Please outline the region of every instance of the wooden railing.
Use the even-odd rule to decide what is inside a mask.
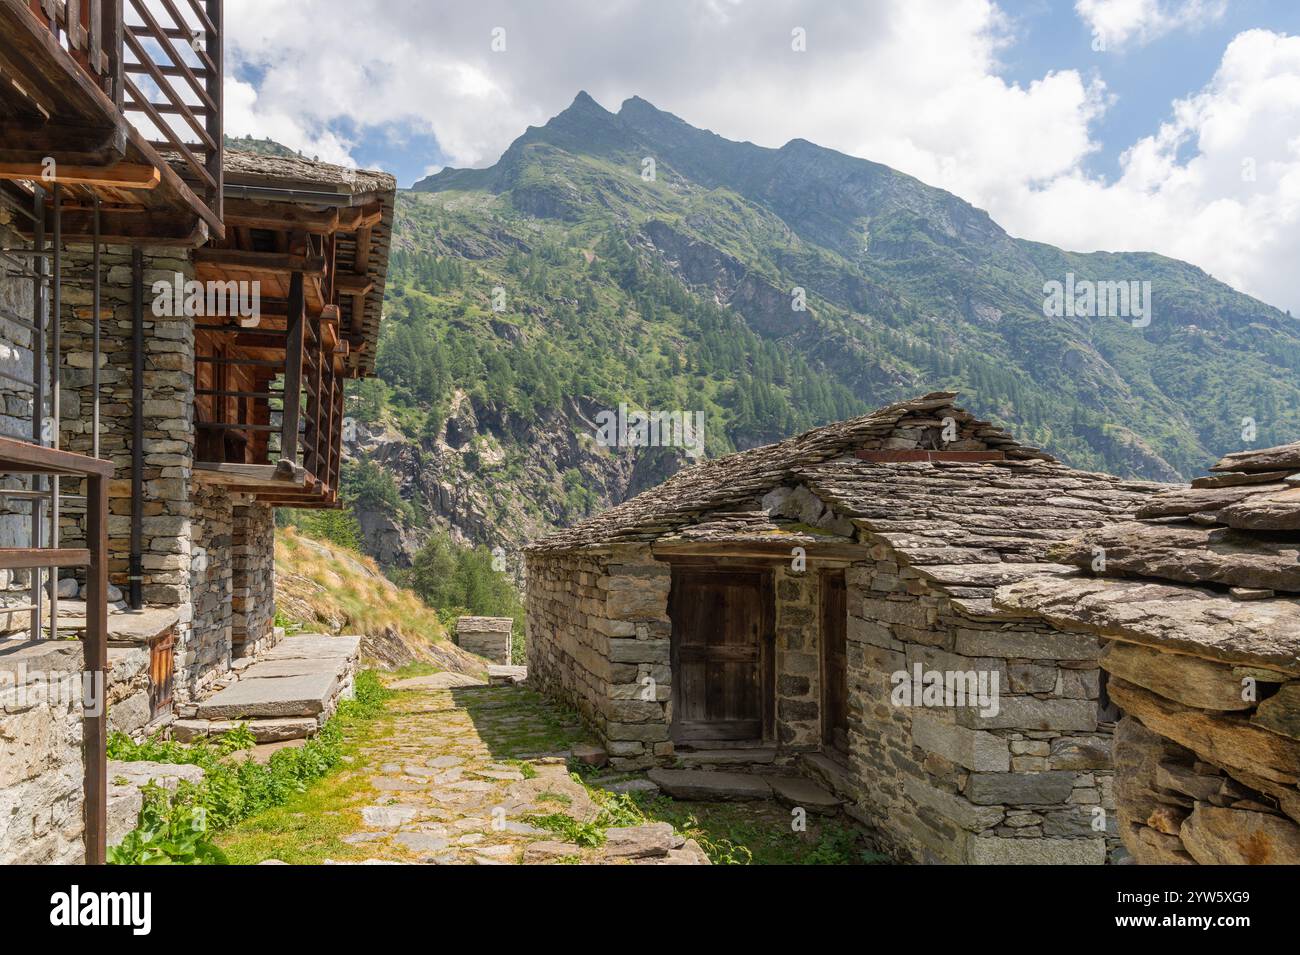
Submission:
[[[195,424],[200,436],[197,459],[204,462],[283,466],[284,461],[308,473],[326,504],[337,500],[342,458],[342,425],[344,414],[344,377],[335,369],[336,353],[345,346],[338,338],[338,304],[324,305],[319,315],[310,315],[305,304],[303,271],[294,271],[288,279],[288,298],[282,325],[278,315],[262,326],[249,329],[227,319],[206,319],[196,322],[196,357],[199,381],[195,393],[201,417]],[[283,358],[267,356],[282,352]]]
[[[24,547],[0,548],[0,569],[86,568],[86,625],[84,633],[85,709],[83,716],[84,805],[86,862],[101,865],[105,860],[107,775],[106,764],[107,653],[108,487],[114,468],[113,462],[7,438],[0,438],[0,476],[35,475],[86,480],[86,547]]]
[[[68,51],[81,67],[95,79],[100,88],[120,106],[121,24],[121,0],[30,0],[30,7],[33,13],[63,40]]]
[[[57,36],[73,58],[156,149],[184,162],[182,173],[195,183],[197,192],[219,220],[222,210],[223,65],[222,0],[29,0],[33,13]]]

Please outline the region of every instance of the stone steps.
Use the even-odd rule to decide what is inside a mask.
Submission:
[[[770,765],[775,762],[777,754],[775,747],[765,747],[757,748],[738,748],[698,750],[679,750],[675,752],[676,761],[684,768],[695,769],[713,765],[726,766],[747,766]]]
[[[263,655],[261,659],[241,669],[239,680],[197,704],[192,713],[172,724],[173,738],[184,741],[203,736],[219,736],[245,722],[259,744],[304,738],[315,733],[334,712],[340,699],[352,698],[361,637],[313,634],[286,638]]]

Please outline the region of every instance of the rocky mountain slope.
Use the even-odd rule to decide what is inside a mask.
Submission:
[[[437,616],[414,594],[395,586],[372,561],[324,541],[300,535],[291,527],[277,530],[275,553],[277,618],[282,623],[312,632],[360,634],[362,655],[369,665],[391,670],[412,663],[427,663],[444,670],[481,676],[486,662],[453,644]]]
[[[1171,481],[1198,471],[1222,452],[1289,441],[1300,433],[1300,324],[1290,315],[1233,290],[1194,266],[1149,253],[1073,253],[1010,236],[981,209],[896,171],[797,139],[776,150],[724,140],[633,97],[614,114],[584,94],[543,127],[529,127],[489,169],[441,171],[400,194],[377,382],[366,384],[350,411],[360,423],[349,447],[355,458],[378,462],[397,484],[399,501],[369,492],[356,505],[369,548],[384,563],[405,563],[432,526],[511,555],[527,539],[655,484],[690,459],[680,447],[604,447],[595,440],[600,413],[620,408],[701,412],[708,456],[763,443],[915,393],[944,388],[962,393],[962,404],[1076,466]],[[1081,317],[1045,307],[1047,283],[1150,282],[1150,313]]]

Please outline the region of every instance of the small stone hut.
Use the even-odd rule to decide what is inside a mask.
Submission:
[[[1125,520],[1160,486],[1074,470],[954,405],[952,393],[936,393],[686,469],[655,488],[527,549],[528,660],[531,683],[577,707],[601,734],[615,767],[630,769],[676,764],[797,767],[834,786],[893,856],[920,861],[1102,863],[1118,845],[1111,803],[1111,719],[1095,635],[1063,631],[1034,614],[1010,612],[992,602],[996,587],[1032,577],[1074,572],[1048,555],[1053,544]]]
[[[512,618],[472,616],[462,616],[457,619],[455,641],[462,649],[485,658],[496,664],[509,665],[511,661],[511,649],[513,622]]]
[[[1007,612],[1032,612],[1061,629],[1103,638],[1101,665],[1108,674],[1111,698],[1123,713],[1115,732],[1116,808],[1123,843],[1138,862],[1157,864],[1300,864],[1300,561],[1300,442],[1286,446],[1228,455],[1189,487],[1157,496],[1137,511],[1138,521],[1095,529],[1063,549],[1059,558],[1083,568],[1083,577],[1030,579],[999,590],[996,603]]]

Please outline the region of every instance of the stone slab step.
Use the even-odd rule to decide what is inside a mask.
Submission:
[[[339,659],[312,657],[299,657],[301,658],[271,659],[255,662],[244,668],[241,675],[241,679],[274,678],[323,672],[338,673],[342,667]]]
[[[697,801],[746,801],[772,798],[772,789],[768,781],[761,777],[751,774],[694,770],[677,770],[653,768],[645,775],[665,793],[675,799]]]
[[[305,673],[294,676],[259,678],[253,676],[254,667],[249,669],[245,678],[198,704],[194,718],[205,720],[220,719],[244,719],[264,717],[296,717],[315,716],[323,713],[339,688],[338,676],[331,671]]]
[[[360,650],[360,636],[350,635],[331,636],[323,634],[303,634],[285,638],[261,656],[262,661],[312,658],[316,659],[325,658],[344,660],[357,656]]]
[[[675,755],[679,763],[688,768],[696,768],[707,765],[770,765],[775,761],[777,753],[774,747],[741,748],[677,751]]]
[[[246,720],[221,720],[183,719],[174,721],[171,726],[172,738],[180,742],[189,742],[197,738],[207,736],[218,737],[242,725],[247,725],[257,743],[262,744],[305,738],[315,733],[320,727],[320,718],[308,716],[258,719]]]
[[[807,753],[800,757],[799,766],[808,776],[825,788],[842,797],[848,797],[851,792],[849,784],[849,774],[846,768],[834,759],[821,753]]]
[[[493,665],[488,665],[487,670],[490,685],[496,686],[505,685],[520,685],[526,680],[527,670],[525,666]]]
[[[776,799],[786,806],[802,808],[810,812],[823,815],[834,815],[844,801],[811,780],[803,777],[769,776],[766,778]]]

